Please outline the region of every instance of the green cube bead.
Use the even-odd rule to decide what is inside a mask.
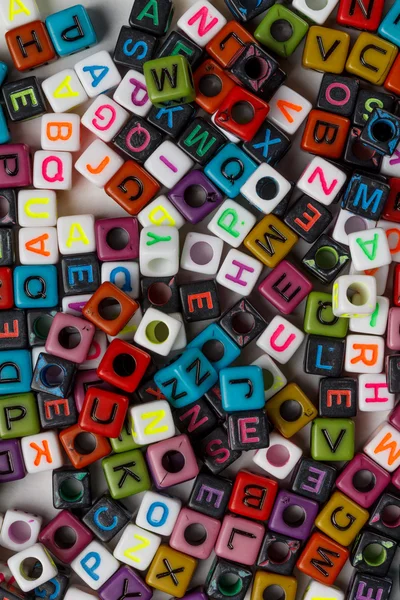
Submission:
[[[309,294],[307,301],[304,317],[304,331],[308,334],[339,338],[345,338],[347,334],[349,325],[349,318],[337,317],[333,314],[332,307],[332,294],[322,292],[314,291]]]
[[[254,35],[256,40],[283,58],[291,56],[305,36],[309,28],[308,23],[295,13],[280,4],[275,4],[267,11],[266,15],[255,30]]]
[[[131,426],[129,420],[127,420],[118,438],[109,438],[112,448],[113,452],[118,453],[126,452],[142,447],[134,441],[132,434]]]
[[[120,453],[103,459],[102,466],[110,493],[113,499],[122,499],[135,494],[151,489],[151,481],[144,457],[140,450],[131,450],[131,451]]]
[[[25,393],[16,395],[2,396],[0,399],[0,439],[10,439],[19,438],[36,434],[40,432],[40,423],[37,404],[34,394],[30,393]]]
[[[149,98],[154,105],[158,107],[165,107],[184,104],[192,102],[195,98],[195,91],[191,69],[190,65],[186,57],[179,55],[175,55],[152,60],[144,63],[144,74]]]
[[[350,419],[322,418],[317,418],[312,422],[311,437],[311,455],[314,460],[321,461],[346,461],[350,460],[354,457],[355,449],[355,428],[354,421]]]

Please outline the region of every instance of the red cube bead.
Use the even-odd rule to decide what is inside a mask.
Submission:
[[[354,0],[340,0],[336,21],[339,25],[365,31],[373,32],[377,30],[381,21],[385,0],[364,0],[361,2]]]
[[[151,359],[149,354],[125,341],[115,338],[107,349],[97,370],[97,374],[101,379],[114,386],[126,392],[131,393],[135,391],[139,385],[150,363]]]
[[[8,267],[0,267],[0,310],[6,310],[12,308],[14,305],[13,280],[12,269]]]
[[[210,59],[208,59],[201,64],[193,73],[193,77],[196,93],[196,103],[207,113],[212,114],[220,107],[221,103],[235,86],[234,82],[224,70],[217,63]]]
[[[255,135],[268,115],[269,109],[269,105],[250,92],[236,85],[230,92],[219,107],[215,119],[215,124],[243,140],[250,141]]]
[[[397,263],[395,269],[394,279],[393,292],[393,302],[395,306],[400,307],[400,263]]]
[[[110,438],[116,438],[121,434],[129,404],[129,399],[125,396],[95,387],[90,387],[87,391],[82,409],[79,416],[79,425],[83,430]]]
[[[386,220],[398,223],[400,223],[400,178],[390,178],[389,181],[390,191],[388,199],[384,207],[381,217]]]
[[[255,474],[248,471],[240,471],[236,477],[232,493],[230,498],[228,507],[230,511],[248,518],[263,521],[268,519],[272,510],[278,489],[278,483],[275,481],[264,476]]]

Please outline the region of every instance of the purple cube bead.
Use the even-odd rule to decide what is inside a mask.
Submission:
[[[185,594],[181,600],[208,600],[208,597],[204,591],[204,588],[200,587],[197,587]]]
[[[26,473],[20,443],[20,441],[15,439],[8,440],[0,440],[0,483],[5,483],[18,480],[24,478]]]
[[[138,222],[135,218],[129,217],[113,218],[97,220],[95,224],[95,232],[97,253],[99,260],[108,262],[110,261],[131,260],[138,258],[139,254],[139,241]]]
[[[223,195],[205,175],[202,171],[197,170],[193,170],[180,180],[178,184],[169,192],[168,196],[173,205],[175,206],[188,222],[195,224],[201,221],[219,206],[223,199]]]
[[[314,524],[315,519],[319,511],[319,506],[317,502],[300,496],[282,489],[278,494],[269,520],[268,526],[271,531],[301,540],[306,540],[309,536]]]
[[[128,566],[124,566],[117,571],[98,591],[101,600],[119,600],[122,598],[128,598],[137,596],[141,600],[150,600],[153,594],[151,588],[144,583],[144,582],[134,570]]]
[[[26,187],[32,185],[32,172],[30,150],[28,146],[24,144],[9,144],[1,146],[0,155],[0,188],[13,188]]]

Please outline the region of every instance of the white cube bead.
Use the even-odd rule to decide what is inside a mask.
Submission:
[[[257,451],[253,458],[254,463],[271,475],[280,480],[284,479],[291,473],[304,452],[297,445],[275,432],[271,432],[269,442],[269,447]]]
[[[270,111],[267,118],[285,132],[291,135],[295,134],[313,107],[311,103],[299,94],[287,86],[281,85],[269,102],[270,107]],[[295,105],[297,109],[294,109],[289,105]]]
[[[58,435],[55,431],[49,431],[21,438],[21,447],[26,469],[28,473],[36,473],[50,470],[54,470],[63,466],[64,462]]]
[[[207,226],[208,230],[228,244],[235,248],[239,247],[247,235],[255,225],[257,220],[255,216],[248,210],[233,200],[227,198],[218,209]]]
[[[351,263],[349,271],[349,275],[356,275],[363,274],[371,276],[376,280],[377,294],[382,295],[385,293],[389,271],[389,265],[386,265],[377,269],[373,269],[362,271],[356,270],[353,263]]]
[[[177,26],[193,41],[201,47],[206,46],[211,39],[217,35],[217,34],[227,22],[225,18],[211,3],[206,0],[199,0],[181,16],[178,21]]]
[[[105,142],[111,142],[115,136],[122,128],[129,118],[129,113],[116,102],[105,95],[99,95],[92,103],[82,117],[81,121],[83,125],[100,139]]]
[[[121,80],[121,76],[109,53],[103,50],[87,57],[75,64],[74,68],[87,94],[91,98],[95,97],[100,94],[105,93],[119,85]]]
[[[102,264],[101,271],[101,279],[102,283],[107,282],[111,282],[129,296],[135,299],[139,297],[140,291],[140,281],[139,266],[137,262],[129,261],[125,261],[121,262],[106,262]]]
[[[88,370],[97,369],[107,349],[108,345],[107,335],[103,331],[97,330],[93,338],[86,360],[82,363],[78,365],[78,370]]]
[[[132,406],[129,411],[132,427],[132,434],[135,442],[141,445],[146,445],[164,440],[173,437],[175,433],[175,427],[170,405],[167,400],[159,400],[161,401],[149,402]]]
[[[143,228],[140,235],[139,265],[141,274],[148,277],[165,277],[175,275],[179,269],[179,234],[176,228],[165,226],[157,227],[153,226]]]
[[[113,98],[117,103],[126,109],[131,113],[144,117],[148,114],[152,106],[151,102],[148,95],[146,83],[144,75],[138,71],[134,70],[129,70],[120,83],[114,93]]]
[[[24,550],[36,543],[41,529],[43,520],[41,516],[36,515],[22,511],[12,509],[8,509],[4,516],[0,534],[0,545],[5,548],[17,552]]]
[[[400,465],[400,431],[397,430],[388,423],[384,423],[377,429],[364,447],[364,452],[387,471],[392,472],[396,470]]]
[[[341,170],[323,158],[319,157],[315,157],[308,165],[297,183],[297,187],[305,194],[325,205],[329,205],[335,200],[345,184],[347,179],[346,174]]]
[[[381,166],[380,173],[386,176],[396,178],[400,178],[400,143],[396,148],[395,152],[392,156],[384,155]]]
[[[370,315],[363,317],[350,317],[349,324],[349,330],[353,332],[377,335],[384,335],[386,331],[390,303],[388,298],[383,296],[377,296],[376,304],[374,312]]]
[[[236,249],[231,249],[228,253],[219,270],[216,279],[217,283],[243,296],[248,296],[252,291],[255,286],[264,266],[261,262],[250,256]]]
[[[385,343],[383,338],[378,336],[370,335],[355,334],[353,335],[348,335],[346,339],[345,362],[345,370],[350,373],[380,373],[383,371],[384,363]]]
[[[75,163],[75,169],[93,184],[100,188],[104,188],[113,176],[123,165],[124,161],[119,155],[100,139],[97,139],[88,147]]]
[[[90,594],[75,586],[72,586],[68,588],[68,589],[65,596],[64,595],[64,600],[96,600],[96,596],[95,598],[92,594]]]
[[[293,0],[292,5],[293,9],[300,12],[314,23],[321,25],[323,25],[328,18],[331,13],[339,2],[339,0],[327,0],[324,2],[319,3],[317,2],[310,2],[310,0]]]
[[[343,209],[341,209],[338,214],[334,229],[332,233],[332,238],[342,244],[348,245],[348,234],[374,228],[376,225],[375,221],[370,220]]]
[[[147,530],[163,536],[170,536],[181,509],[182,504],[181,500],[150,491],[146,491],[143,497],[136,517],[136,525]]]
[[[175,186],[190,169],[194,166],[194,162],[174,143],[170,141],[164,141],[150,156],[146,161],[144,165],[145,169],[158,180],[161,184],[169,189]]]
[[[305,337],[304,333],[284,318],[277,315],[272,320],[256,342],[257,346],[281,364],[286,364],[299,348]]]
[[[90,587],[95,590],[99,589],[119,568],[119,561],[102,545],[96,541],[92,541],[71,563],[71,567],[84,582]]]
[[[116,336],[112,336],[108,335],[107,336],[108,341],[110,342],[114,339],[119,339],[130,342],[133,342],[133,338],[136,332],[143,317],[142,309],[139,307],[131,318],[123,328]]]
[[[285,376],[271,358],[268,354],[264,354],[250,364],[260,367],[263,371],[264,387],[264,397],[266,401],[279,392],[287,384],[287,380]]]
[[[47,114],[42,116],[41,121],[41,146],[43,150],[74,152],[80,150],[80,124],[81,120],[79,115],[71,113],[60,113],[56,114]]]
[[[345,600],[345,595],[343,591],[337,588],[328,586],[314,580],[312,580],[307,588],[303,597],[303,600],[323,600],[327,599],[332,600]]]
[[[152,561],[161,543],[161,537],[132,524],[128,524],[124,530],[120,539],[113,552],[114,556],[120,561],[133,567],[138,570],[143,571],[147,569]]]
[[[379,220],[376,227],[383,229],[387,238],[388,243],[391,256],[391,260],[394,262],[400,262],[400,223],[392,222],[384,220]]]
[[[41,543],[36,543],[28,548],[19,552],[8,559],[7,564],[14,577],[17,584],[23,592],[29,592],[45,583],[57,575],[58,570],[49,553],[45,547]],[[26,559],[34,559],[40,563],[42,568],[41,575],[37,578],[33,579],[24,571],[23,564]]]
[[[62,302],[62,312],[76,316],[81,317],[83,308],[91,298],[93,294],[79,294],[63,297]]]
[[[359,270],[374,269],[391,263],[392,259],[388,241],[385,231],[382,228],[376,227],[371,229],[348,234],[348,242],[352,260],[356,269]]]
[[[52,190],[20,190],[18,193],[18,222],[21,227],[51,227],[56,225],[57,221],[57,202],[56,193]]]
[[[57,222],[58,242],[61,254],[68,255],[84,254],[96,251],[95,230],[94,231],[95,221],[94,215],[86,214],[84,215],[75,215],[60,217]]]
[[[6,30],[10,30],[32,22],[36,20],[40,20],[41,16],[37,5],[36,0],[3,0],[0,4],[0,17]]]
[[[240,191],[243,196],[253,205],[265,214],[270,214],[279,203],[288,195],[291,190],[291,183],[286,179],[272,167],[266,163],[262,163],[250,177],[242,187]]]
[[[187,344],[187,338],[184,320],[182,314],[173,312],[175,313],[170,313],[170,316],[179,321],[182,325],[180,329],[177,337],[172,347],[171,351],[174,352],[182,350],[186,348]]]
[[[157,226],[166,226],[175,227],[179,229],[185,224],[185,220],[179,212],[165,195],[161,195],[155,199],[144,207],[138,214],[138,219],[142,227]]]
[[[57,236],[57,231],[55,227],[25,227],[20,229],[18,234],[19,238],[19,257],[21,265],[57,264],[59,260],[59,256]]]
[[[376,291],[376,280],[372,276],[362,275],[345,275],[337,278],[333,284],[332,303],[332,310],[334,315],[338,317],[361,317],[373,314],[376,307],[377,296]],[[353,291],[353,296],[349,300],[349,290]]]
[[[189,232],[186,237],[182,251],[180,264],[181,268],[193,272],[213,275],[218,271],[223,249],[223,241],[217,237],[194,232]]]
[[[68,190],[72,189],[72,154],[67,152],[43,151],[38,151],[34,153],[33,174],[33,184],[35,188],[41,189]]]
[[[89,99],[77,75],[73,69],[65,69],[46,79],[42,83],[42,88],[47,99],[52,109],[56,113],[61,113],[66,112],[82,104]]]
[[[145,348],[163,356],[168,356],[177,338],[182,325],[180,322],[169,315],[165,314],[158,310],[150,307],[145,313],[134,336],[135,343]]]
[[[216,122],[216,116],[218,111],[217,111],[212,115],[211,120],[212,122],[214,127],[215,127],[227,138],[229,142],[235,143],[237,144],[241,142],[240,138],[239,138],[230,132],[226,130],[219,126]]]
[[[393,409],[395,404],[395,395],[388,391],[386,374],[361,374],[358,378],[358,407],[360,411],[365,412],[389,411]]]

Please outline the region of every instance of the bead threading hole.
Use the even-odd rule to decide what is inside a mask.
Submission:
[[[121,305],[116,298],[108,297],[101,300],[98,306],[98,313],[103,320],[110,321],[117,319],[120,316],[122,309]]]
[[[230,597],[238,595],[242,589],[243,583],[241,579],[237,574],[228,572],[221,575],[218,579],[217,583],[217,587],[220,593],[224,596]]]
[[[266,369],[262,369],[263,381],[264,391],[266,391],[270,390],[274,383],[274,376],[272,372]]]
[[[375,488],[376,484],[376,478],[373,472],[372,472],[367,469],[361,469],[355,473],[352,479],[352,484],[355,489],[359,492],[364,493],[369,493]]]
[[[68,526],[62,526],[56,530],[54,537],[54,541],[57,546],[62,549],[69,549],[73,547],[76,543],[77,539],[77,535],[73,528]]]
[[[385,143],[390,141],[393,137],[395,133],[395,128],[393,124],[389,120],[383,119],[379,119],[372,125],[371,130],[372,135],[376,141]]]
[[[280,444],[276,444],[271,446],[267,449],[266,456],[267,461],[273,466],[277,468],[282,467],[287,464],[290,458],[290,454],[287,448]]]
[[[150,303],[156,306],[163,306],[168,303],[172,296],[172,291],[170,287],[166,283],[162,282],[157,282],[150,285],[147,292],[148,299]]]
[[[194,244],[190,249],[190,257],[193,262],[198,265],[205,265],[210,263],[214,256],[214,252],[212,247],[208,242],[199,241]]]
[[[382,545],[378,543],[371,543],[366,546],[362,552],[362,555],[365,562],[372,567],[377,567],[381,565],[385,562],[387,555],[386,549]]]
[[[256,56],[252,56],[245,61],[244,67],[244,71],[247,76],[251,79],[257,81],[267,75],[269,70],[269,66],[267,62],[261,58]]]
[[[400,506],[389,504],[383,510],[381,516],[381,520],[383,525],[388,528],[393,528],[400,527]]]
[[[278,584],[274,584],[266,587],[263,592],[263,600],[285,600],[286,598],[286,593],[284,589],[279,585]]]
[[[290,557],[290,550],[288,544],[284,542],[275,541],[270,544],[267,550],[267,556],[270,561],[275,564],[284,564]]]
[[[0,195],[0,219],[3,219],[9,214],[10,210],[10,204],[6,197],[2,195]]]
[[[185,459],[184,455],[180,452],[175,450],[170,450],[163,455],[162,460],[162,466],[167,472],[172,473],[177,473],[181,471],[185,465]]]
[[[32,533],[31,528],[29,524],[23,521],[14,521],[8,529],[8,535],[11,540],[12,541],[17,544],[23,544],[27,542],[30,538]]]
[[[206,75],[200,78],[198,86],[200,93],[204,96],[211,98],[217,96],[221,93],[222,89],[222,82],[220,78],[216,75],[209,74],[211,75]]]
[[[225,349],[223,344],[219,340],[215,339],[210,339],[205,342],[202,347],[202,352],[210,362],[214,363],[220,361],[223,357],[225,353]]]
[[[43,384],[47,387],[56,387],[62,384],[64,377],[65,372],[63,368],[56,364],[49,364],[42,369],[40,373],[40,378]]]
[[[116,374],[121,377],[127,377],[131,376],[134,372],[136,368],[136,360],[132,355],[123,353],[116,356],[113,361],[113,369]]]
[[[271,26],[270,31],[270,35],[278,42],[283,43],[289,41],[293,34],[293,27],[291,23],[285,19],[277,19]]]
[[[30,581],[34,581],[40,578],[43,572],[43,566],[41,562],[37,558],[33,557],[26,557],[20,565],[20,573],[22,577],[26,580]]]
[[[284,509],[282,514],[282,518],[286,525],[290,527],[297,528],[301,526],[305,522],[306,518],[306,512],[301,506],[297,505],[290,505]]]
[[[239,312],[234,314],[231,321],[232,327],[236,334],[240,335],[244,335],[248,334],[252,331],[255,326],[255,320],[254,316],[250,313],[246,312]]]
[[[154,344],[162,344],[168,339],[169,335],[169,329],[166,323],[162,321],[151,321],[146,328],[146,336],[149,341]]]
[[[97,446],[97,442],[95,436],[89,432],[81,432],[75,437],[74,442],[74,448],[77,453],[84,455],[89,455],[95,451]]]
[[[272,177],[263,177],[257,182],[256,187],[256,192],[259,197],[263,200],[267,201],[275,199],[279,192],[279,185],[277,181]]]
[[[366,230],[367,226],[367,225],[364,219],[358,216],[351,216],[346,222],[344,225],[344,229],[346,234],[349,235],[349,234],[358,232]]]
[[[279,411],[281,418],[288,422],[294,422],[300,419],[303,413],[303,409],[301,405],[298,401],[292,399],[288,399],[283,402],[280,407]]]
[[[40,339],[44,340],[47,338],[51,325],[53,321],[53,317],[47,314],[44,314],[37,317],[34,321],[32,327],[34,334]]]
[[[199,546],[205,543],[207,536],[207,531],[203,525],[199,523],[192,523],[185,529],[184,534],[184,538],[187,543],[193,546]]]
[[[60,330],[58,337],[58,341],[61,346],[66,349],[73,349],[79,346],[81,342],[81,335],[78,329],[72,326],[68,326]]]
[[[255,111],[253,106],[250,102],[246,101],[242,101],[235,103],[232,107],[231,112],[231,116],[233,120],[237,123],[241,125],[245,125],[250,123],[254,119]]]
[[[184,192],[184,200],[187,205],[193,208],[199,208],[204,205],[207,201],[208,195],[206,190],[203,186],[196,184],[188,186]]]
[[[339,257],[337,252],[334,248],[327,246],[323,246],[318,249],[315,255],[315,262],[318,268],[325,270],[331,270],[336,266],[339,261]]]
[[[306,6],[312,10],[317,11],[323,10],[327,5],[328,4],[328,0],[305,0],[305,2]]]
[[[59,495],[64,502],[68,502],[72,503],[79,502],[83,498],[84,492],[84,487],[81,481],[78,480],[74,477],[70,477],[61,482],[59,489]]]
[[[127,247],[129,243],[130,239],[129,233],[125,229],[118,227],[112,229],[107,233],[106,240],[107,244],[111,249],[116,251],[120,251]]]

